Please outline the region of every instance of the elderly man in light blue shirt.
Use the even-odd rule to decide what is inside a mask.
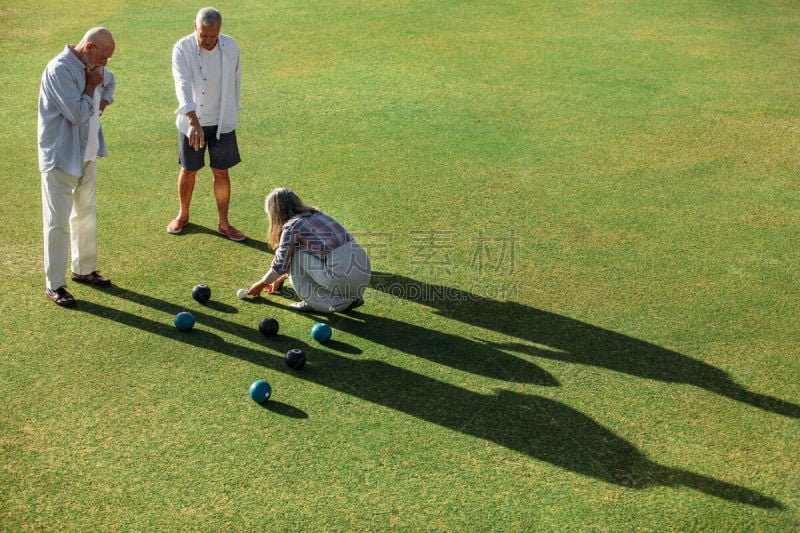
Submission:
[[[241,161],[235,131],[240,103],[241,72],[239,47],[234,39],[221,33],[222,16],[216,9],[208,7],[200,10],[195,19],[194,32],[180,39],[173,48],[172,69],[178,103],[176,125],[179,131],[179,162],[181,166],[178,177],[179,213],[167,226],[168,233],[180,234],[189,222],[189,211],[197,173],[205,164],[205,153],[207,148],[214,182],[213,187],[219,214],[217,232],[232,240],[241,241],[247,237],[229,223],[228,214],[231,191],[229,169]]]
[[[69,253],[71,248],[71,279],[77,282],[106,287],[112,282],[97,272],[97,233],[95,187],[97,173],[96,158],[106,156],[107,152],[99,118],[104,108],[112,102],[116,84],[113,74],[104,67],[116,48],[109,29],[98,27],[89,30],[77,45],[67,45],[62,52],[48,63],[41,80],[38,110],[38,151],[41,176],[46,295],[59,306],[75,307],[75,299],[67,290],[66,273]]]

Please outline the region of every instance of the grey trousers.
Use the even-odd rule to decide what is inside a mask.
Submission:
[[[359,244],[352,242],[335,249],[323,258],[304,251],[296,251],[290,265],[290,281],[297,295],[304,301],[318,311],[327,313],[341,311],[350,305],[355,299],[362,299],[371,277],[371,267],[367,253]]]

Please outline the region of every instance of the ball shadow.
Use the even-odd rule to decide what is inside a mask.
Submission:
[[[297,419],[305,419],[309,418],[308,414],[304,411],[288,404],[270,399],[258,404],[263,408],[279,415]]]

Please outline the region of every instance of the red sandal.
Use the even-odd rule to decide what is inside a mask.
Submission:
[[[176,218],[171,221],[167,227],[167,232],[173,234],[180,234],[184,228],[188,223],[188,219],[183,221],[177,218]]]
[[[217,232],[224,236],[233,241],[239,242],[245,240],[246,236],[240,231],[233,226],[229,225],[227,229],[223,229],[220,225],[217,229]]]

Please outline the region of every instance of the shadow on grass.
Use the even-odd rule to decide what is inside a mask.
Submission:
[[[560,386],[555,377],[540,367],[526,360],[508,353],[493,344],[445,333],[385,317],[369,315],[354,312],[352,315],[337,315],[332,323],[335,328],[403,353],[426,359],[432,362],[470,373],[508,382],[524,383],[551,387]],[[358,320],[363,315],[365,320]]]
[[[318,313],[306,313],[302,315],[313,321],[327,321],[334,328],[389,348],[459,370],[495,379],[511,382],[535,384],[541,386],[559,386],[558,381],[550,374],[543,369],[519,357],[509,354],[492,344],[438,331],[380,316],[370,316],[366,321],[357,319],[362,313],[353,313],[349,315],[341,314],[329,315]],[[335,351],[353,353],[342,349],[339,342],[334,339],[326,343],[326,347]],[[281,306],[272,298],[258,298],[252,302],[276,306]]]
[[[252,328],[244,326],[222,319],[203,310],[207,309],[231,314],[239,311],[233,306],[212,300],[204,305],[193,303],[188,306],[182,306],[157,298],[123,288],[115,285],[100,290],[104,293],[169,314],[173,316],[183,311],[190,311],[198,323],[206,325],[214,329],[237,336],[255,343],[262,343],[265,339],[257,329],[259,323],[254,323]],[[166,326],[176,338],[181,338],[181,332],[168,325]],[[86,305],[81,301],[79,307]]]
[[[265,409],[280,415],[292,418],[301,419],[307,419],[308,415],[306,412],[287,404],[270,399],[271,400],[258,404]]]
[[[787,401],[750,391],[733,381],[729,375],[711,365],[650,343],[566,317],[533,308],[511,301],[499,301],[450,287],[423,283],[406,277],[385,273],[373,273],[372,288],[395,297],[404,298],[432,308],[442,316],[518,338],[531,344],[516,342],[494,345],[499,349],[511,350],[543,358],[603,368],[639,377],[670,383],[688,384],[760,409],[793,418],[800,418],[800,406]]]
[[[214,229],[210,228],[190,222],[186,225],[181,233],[172,235],[176,238],[181,238],[188,235],[197,234],[207,234],[222,239],[228,239]],[[249,236],[245,240],[233,244],[238,244],[250,247],[262,252],[272,253],[272,250],[266,242],[255,239]]]
[[[663,466],[650,461],[634,446],[581,412],[551,399],[503,390],[488,394],[480,394],[379,361],[344,357],[317,346],[310,346],[295,339],[277,337],[263,350],[233,344],[204,329],[209,327],[250,340],[260,333],[201,312],[196,312],[198,326],[190,332],[177,331],[172,325],[172,315],[184,309],[171,303],[116,287],[103,291],[168,313],[163,323],[85,300],[79,301],[79,311],[196,347],[235,357],[327,387],[461,433],[489,441],[572,472],[622,486],[639,489],[655,486],[683,486],[734,502],[765,508],[782,508],[778,501],[749,489],[695,473]],[[283,363],[283,352],[289,344],[303,348],[309,356],[310,369],[299,372],[291,372]],[[305,412],[285,404],[272,404],[272,399],[263,407],[284,416],[304,418]],[[405,333],[421,336],[429,332],[407,325]],[[363,315],[368,323],[381,318]]]
[[[211,300],[205,304],[205,306],[216,311],[232,314],[238,313],[238,309],[235,307],[215,300]]]

